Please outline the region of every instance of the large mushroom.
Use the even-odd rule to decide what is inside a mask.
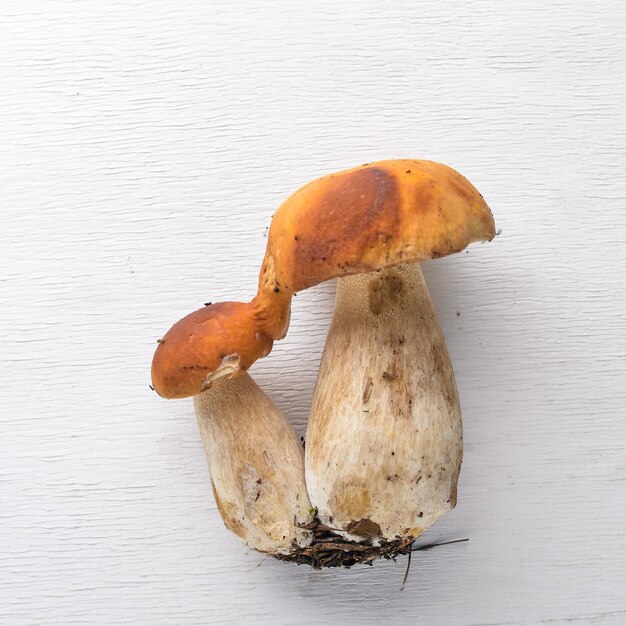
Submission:
[[[304,480],[304,453],[298,437],[284,415],[256,384],[242,365],[269,351],[268,342],[248,315],[249,306],[239,303],[221,303],[207,306],[187,316],[175,324],[159,343],[152,364],[152,387],[165,398],[179,398],[197,390],[193,382],[200,371],[203,378],[202,388],[194,397],[194,406],[203,443],[216,504],[226,527],[252,549],[281,558],[299,551],[311,542],[312,534],[304,527],[311,521],[313,511],[309,501]]]
[[[462,421],[453,370],[444,338],[418,263],[458,252],[474,241],[493,239],[495,230],[492,214],[479,192],[461,175],[445,165],[427,161],[402,160],[373,163],[319,179],[299,190],[282,205],[272,220],[262,278],[268,286],[274,284],[290,294],[338,276],[336,305],[320,367],[308,426],[305,467],[307,490],[320,522],[350,542],[392,547],[400,553],[444,512],[454,507],[462,453]]]

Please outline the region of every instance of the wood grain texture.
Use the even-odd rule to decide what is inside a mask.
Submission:
[[[0,416],[0,622],[8,624],[445,624],[623,624],[626,620],[626,372],[626,222],[626,40],[623,36],[626,4],[614,1],[398,2],[269,3],[9,0],[0,4],[0,319]],[[470,537],[470,542],[415,554],[408,585],[400,592],[405,561],[324,573],[271,561],[247,550],[222,527],[212,496],[191,401],[163,401],[147,388],[155,340],[178,318],[209,300],[252,297],[271,213],[289,193],[319,175],[364,162],[399,157],[430,158],[456,167],[485,195],[502,233],[493,242],[426,265],[424,271],[454,362],[464,418],[465,452],[457,508],[428,531],[423,541]],[[303,433],[335,287],[326,283],[295,298],[291,332],[252,373]]]

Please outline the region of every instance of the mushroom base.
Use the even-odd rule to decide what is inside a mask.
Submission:
[[[379,545],[373,545],[371,541],[357,543],[346,539],[333,533],[333,530],[323,524],[317,518],[305,527],[311,531],[313,538],[311,544],[304,547],[295,547],[290,554],[277,554],[271,555],[279,560],[309,565],[313,568],[319,570],[332,567],[341,567],[348,568],[358,564],[371,564],[380,558],[393,559],[400,555],[409,554],[415,538],[411,536],[399,538],[391,541],[380,540]]]

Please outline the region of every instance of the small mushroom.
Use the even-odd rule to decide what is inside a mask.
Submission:
[[[292,195],[275,214],[269,234],[263,276],[267,285],[280,282],[281,288],[292,293],[338,276],[336,305],[320,367],[308,426],[305,467],[308,494],[322,524],[329,525],[350,541],[410,543],[446,511],[454,507],[462,453],[462,423],[453,370],[438,319],[418,265],[419,261],[442,257],[464,249],[470,242],[492,239],[496,233],[492,215],[479,192],[457,172],[444,165],[427,161],[400,160],[374,163],[318,179]]]
[[[270,353],[273,339],[264,329],[264,323],[270,316],[268,311],[262,311],[253,299],[252,303],[226,302],[207,305],[181,319],[170,329],[159,343],[152,362],[152,379],[155,390],[165,398],[183,398],[201,393],[209,388],[219,379],[226,376],[236,376],[245,371],[258,359]],[[289,308],[280,307],[279,314],[288,314]]]
[[[269,350],[267,337],[256,329],[254,319],[248,316],[249,306],[239,303],[222,303],[204,307],[182,319],[170,329],[158,346],[152,363],[152,383],[155,390],[165,398],[178,398],[196,390],[198,374],[202,376],[202,389],[194,397],[194,406],[205,451],[216,503],[226,527],[251,548],[275,556],[285,556],[311,543],[311,532],[304,528],[313,518],[304,480],[304,454],[298,437],[284,415],[255,383],[246,371],[246,365]],[[235,346],[241,353],[233,352]]]

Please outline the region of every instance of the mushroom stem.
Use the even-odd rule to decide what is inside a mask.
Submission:
[[[194,397],[194,404],[208,465],[216,503],[226,527],[251,548],[272,555],[284,555],[311,542],[311,533],[299,527],[311,521],[312,512],[304,480],[304,452],[296,434],[284,415],[256,384],[248,374],[244,372],[236,376],[219,381],[208,390]]]
[[[338,279],[336,305],[320,368],[308,426],[305,467],[308,493],[322,523],[344,531],[342,535],[354,541],[416,538],[440,516],[456,505],[457,482],[462,458],[462,422],[453,370],[442,332],[419,266],[415,264]]]

